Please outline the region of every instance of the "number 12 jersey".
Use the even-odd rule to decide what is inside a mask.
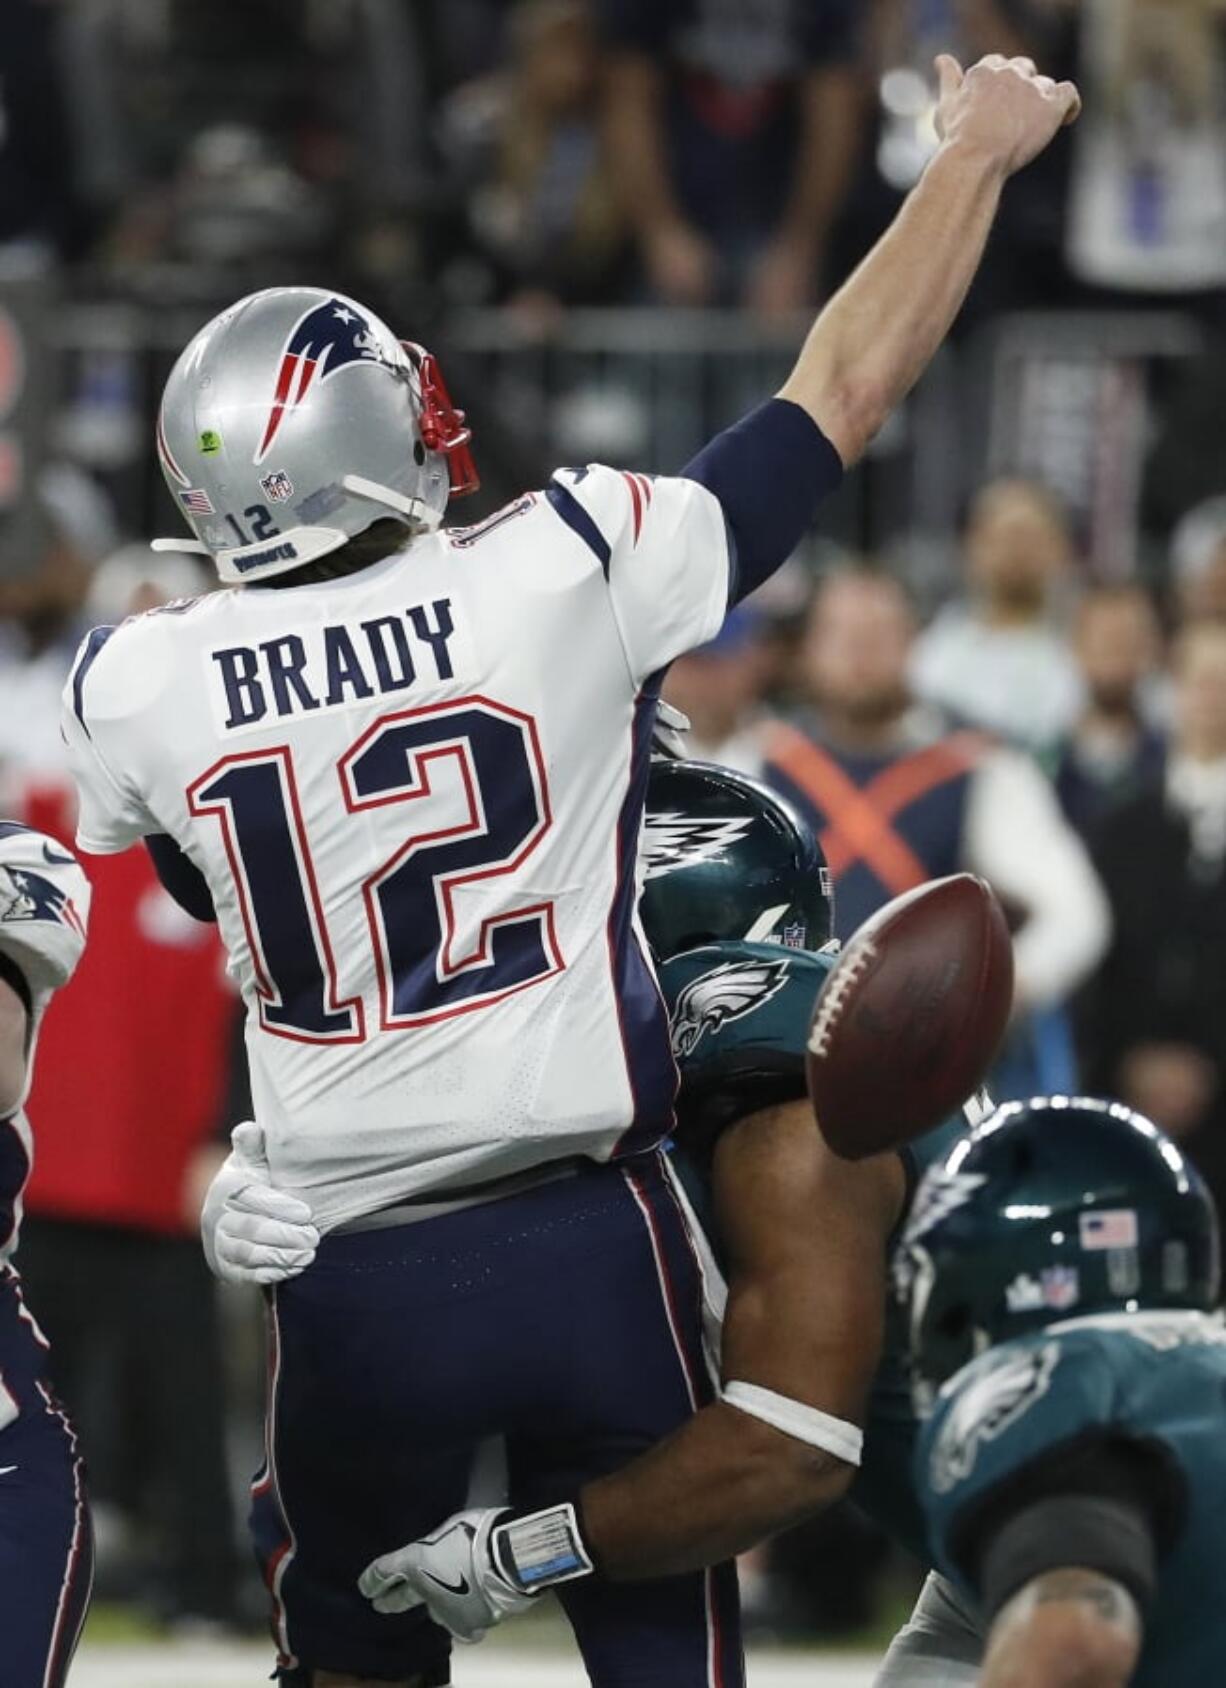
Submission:
[[[675,1080],[666,1019],[637,924],[636,859],[658,678],[671,659],[715,634],[729,602],[731,559],[720,503],[700,485],[595,468],[559,471],[543,494],[527,494],[479,526],[417,537],[389,558],[341,579],[307,585],[232,588],[89,634],[65,691],[64,726],[81,796],[78,842],[85,852],[119,852],[147,834],[169,834],[205,877],[244,1002],[255,1110],[265,1130],[273,1182],[309,1201],[323,1230],[405,1198],[501,1177],[572,1155],[606,1158],[650,1145],[670,1128]]]

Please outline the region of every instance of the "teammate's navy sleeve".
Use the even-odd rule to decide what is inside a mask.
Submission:
[[[818,507],[839,485],[845,470],[836,450],[804,408],[775,397],[711,440],[681,471],[682,478],[699,482],[719,499],[732,538],[735,561],[729,603],[738,602],[756,589],[787,560],[811,526]]]
[[[172,838],[164,834],[146,836],[144,842],[162,886],[180,907],[199,922],[215,922],[217,918],[212,896],[204,876]]]

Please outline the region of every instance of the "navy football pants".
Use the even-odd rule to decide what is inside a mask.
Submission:
[[[282,1663],[395,1679],[422,1673],[429,1682],[448,1682],[449,1638],[419,1612],[378,1615],[357,1591],[357,1578],[370,1560],[422,1534],[467,1503],[476,1450],[491,1437],[504,1438],[511,1502],[532,1507],[571,1494],[585,1479],[616,1469],[672,1430],[712,1395],[702,1353],[700,1272],[688,1232],[656,1156],[619,1167],[596,1167],[518,1195],[409,1225],[328,1237],[308,1272],[270,1293],[272,1344],[269,1463],[254,1489],[253,1534],[270,1591]],[[593,1683],[599,1688],[740,1688],[744,1681],[734,1567],[633,1586],[585,1579],[559,1591]]]
[[[4,1688],[62,1688],[86,1613],[92,1577],[92,1538],[75,1435],[45,1378],[46,1346],[22,1303],[19,1279],[10,1269],[0,1267],[0,1681]]]

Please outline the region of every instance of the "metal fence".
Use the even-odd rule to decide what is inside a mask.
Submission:
[[[1195,360],[1205,344],[1195,322],[1176,313],[1010,316],[947,348],[822,519],[825,532],[846,548],[904,553],[920,588],[939,590],[950,566],[951,544],[967,494],[987,472],[1034,473],[1064,495],[1077,520],[1095,571],[1106,578],[1128,573],[1137,565],[1141,476],[1169,371]],[[506,311],[471,311],[446,322],[441,346],[452,387],[474,415],[492,503],[559,462],[604,460],[675,472],[715,432],[780,387],[808,325],[805,320],[766,326],[739,312],[621,309],[571,312],[547,333],[532,332]],[[85,303],[46,307],[41,331],[58,356],[58,402],[47,449],[85,464],[105,483],[132,533],[173,532],[148,438],[157,395],[175,354],[210,312],[206,305]]]

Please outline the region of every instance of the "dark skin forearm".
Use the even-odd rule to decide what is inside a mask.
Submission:
[[[616,1581],[672,1576],[730,1559],[774,1533],[803,1521],[844,1493],[853,1472],[839,1460],[805,1445],[719,1401],[702,1409],[679,1430],[614,1475],[586,1485],[581,1496],[584,1535],[603,1574]]]
[[[860,1423],[880,1348],[888,1236],[903,1200],[903,1172],[894,1156],[854,1164],[837,1160],[824,1145],[806,1102],[755,1114],[724,1134],[715,1157],[715,1194],[720,1227],[728,1248],[731,1280],[723,1337],[723,1380],[755,1384],[844,1420]],[[676,1574],[728,1559],[769,1535],[812,1515],[844,1492],[854,1473],[844,1462],[719,1401],[705,1407],[671,1436],[618,1472],[585,1486],[581,1495],[584,1533],[605,1575],[618,1581]]]

